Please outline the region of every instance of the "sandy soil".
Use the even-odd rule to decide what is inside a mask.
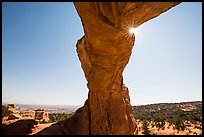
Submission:
[[[32,135],[42,130],[47,127],[51,126],[51,125],[55,123],[48,123],[46,124],[39,124],[35,125],[33,129],[32,128],[32,133],[28,135]]]
[[[173,125],[169,125],[169,123],[165,122],[165,128],[163,129],[158,129],[155,125],[154,127],[152,126],[156,124],[154,122],[150,122],[148,127],[150,131],[150,134],[161,135],[202,135],[202,123],[199,123],[193,124],[187,121],[186,122],[186,129],[183,131],[177,131],[174,127]],[[31,135],[32,135],[50,126],[55,123],[48,123],[46,124],[40,124],[34,125],[34,128],[32,128],[32,133],[28,134]],[[143,135],[142,122],[139,120],[137,120],[137,125],[138,125],[137,129],[138,131],[138,135]],[[11,121],[7,121],[4,123],[8,124],[12,123],[18,120],[9,120]],[[199,127],[201,128],[198,128]]]
[[[202,127],[202,123],[199,123],[193,124],[189,122],[186,123],[188,123],[185,130],[183,131],[179,131],[175,129],[173,125],[169,125],[169,123],[167,122],[165,122],[165,128],[163,129],[158,129],[156,126],[152,127],[152,125],[156,123],[152,122],[150,122],[148,127],[150,131],[150,134],[161,135],[201,135],[202,133],[202,129],[198,129],[197,127]],[[142,122],[138,120],[137,119],[138,129],[138,135],[143,135],[142,124]]]

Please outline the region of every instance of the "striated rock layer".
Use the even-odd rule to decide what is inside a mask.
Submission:
[[[53,125],[50,127],[38,133],[39,134],[92,134],[90,135],[99,134],[133,134],[136,128],[136,123],[132,113],[128,88],[123,83],[123,78],[122,73],[130,58],[135,39],[134,34],[129,34],[129,29],[132,27],[137,27],[143,23],[153,18],[158,16],[162,13],[179,4],[179,2],[75,2],[74,4],[81,19],[84,29],[85,34],[77,43],[77,51],[81,65],[88,83],[87,86],[89,90],[88,98],[83,107],[77,110],[75,115],[71,118]]]

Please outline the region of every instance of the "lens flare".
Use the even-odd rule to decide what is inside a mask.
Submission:
[[[136,28],[130,28],[129,31],[130,33],[134,33],[135,35],[136,31]]]

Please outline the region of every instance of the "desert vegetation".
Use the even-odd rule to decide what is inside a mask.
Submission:
[[[198,102],[192,102],[172,103],[163,103],[147,105],[135,106],[133,106],[132,111],[133,109],[133,114],[139,125],[136,133],[138,133],[141,131],[142,134],[154,134],[156,133],[150,131],[150,128],[153,129],[157,130],[158,132],[162,130],[169,130],[172,128],[175,132],[176,133],[187,131],[186,134],[197,134],[202,134],[201,129],[202,131],[202,102],[196,101]],[[197,130],[200,131],[199,133],[195,132],[193,133],[192,129],[193,130]]]
[[[133,113],[134,116],[137,122],[137,129],[134,134],[154,135],[159,134],[194,134],[192,135],[202,134],[202,102],[196,101],[198,102],[193,102],[171,103],[163,103],[146,105],[134,106],[132,107]],[[48,114],[49,118],[49,121],[39,121],[39,124],[52,123],[62,121],[73,116],[75,112],[68,113],[62,112],[64,113],[50,113]]]
[[[133,114],[136,120],[137,129],[134,133],[137,135],[166,135],[164,134],[171,135],[175,135],[179,134],[184,135],[198,135],[202,134],[202,101],[197,101],[195,102],[169,103],[163,103],[146,105],[134,106],[132,108]],[[19,119],[15,109],[15,105],[2,105],[3,114],[4,118],[2,118],[3,122],[2,124],[6,135],[7,132],[17,133],[21,129],[22,125],[26,126],[26,122],[31,124],[34,123],[34,127],[32,127],[32,133],[29,128],[29,134],[33,134],[57,122],[62,121],[71,117],[76,113],[73,111],[65,111],[51,112],[47,113],[47,112],[43,110],[43,114],[48,113],[45,115],[37,115],[42,117],[40,120],[36,120],[34,114],[32,117],[33,112],[31,110],[19,113]],[[12,131],[14,129],[8,125],[13,125],[21,123],[23,124],[20,126],[16,126],[20,129]],[[11,118],[12,115],[14,120],[5,120],[5,118]],[[42,112],[37,109],[37,111]],[[29,119],[30,120],[26,120],[26,118]],[[13,122],[13,124],[9,124]]]
[[[154,135],[159,134],[194,134],[192,135],[202,134],[202,102],[196,101],[198,102],[192,102],[170,103],[163,103],[146,105],[134,106],[132,107],[133,113],[134,116],[137,122],[137,129],[134,134]],[[62,112],[64,113],[50,113],[48,114],[49,118],[49,121],[39,121],[39,124],[52,123],[62,121],[73,116],[75,112],[68,113]]]
[[[48,114],[49,118],[50,119],[48,121],[44,121],[46,120],[39,121],[39,124],[50,123],[52,123],[62,121],[68,118],[69,118],[74,115],[75,112],[66,113],[64,112],[62,113],[50,113]]]

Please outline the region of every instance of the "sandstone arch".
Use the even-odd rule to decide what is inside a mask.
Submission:
[[[66,120],[53,125],[50,127],[36,134],[44,134],[92,134],[133,134],[135,130],[136,126],[135,120],[132,114],[130,99],[128,92],[128,88],[123,84],[123,80],[122,73],[129,60],[134,43],[134,35],[128,33],[129,27],[137,27],[143,23],[153,18],[158,16],[162,13],[179,4],[179,2],[75,2],[74,4],[81,19],[85,34],[77,43],[77,51],[81,65],[88,83],[87,86],[89,90],[88,97],[83,107],[79,108],[74,116]]]

